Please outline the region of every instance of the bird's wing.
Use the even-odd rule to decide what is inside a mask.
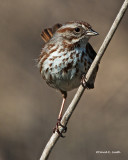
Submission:
[[[86,47],[86,51],[91,59],[94,60],[94,58],[95,58],[97,53],[95,52],[90,43],[87,43]]]

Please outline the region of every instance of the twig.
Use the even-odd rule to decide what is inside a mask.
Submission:
[[[125,0],[120,10],[111,27],[106,37],[97,54],[97,55],[92,64],[86,75],[86,81],[89,82],[89,80],[95,68],[100,61],[106,49],[114,34],[118,26],[126,11],[128,6],[128,0]],[[66,126],[71,116],[79,101],[86,87],[84,89],[83,86],[80,86],[71,103],[67,109],[61,121],[61,125],[62,123],[65,127]],[[40,160],[47,160],[49,156],[52,149],[56,143],[59,138],[59,136],[57,132],[53,133],[44,150],[41,156]],[[59,129],[61,133],[63,132],[63,128],[61,126]]]

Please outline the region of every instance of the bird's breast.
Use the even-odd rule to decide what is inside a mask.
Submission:
[[[87,54],[85,48],[83,49],[76,49],[69,51],[67,49],[67,51],[61,48],[59,49],[55,49],[54,47],[54,51],[49,54],[50,55],[46,57],[48,58],[42,57],[42,58],[39,63],[40,63],[41,70],[41,74],[48,84],[52,87],[66,91],[68,91],[78,87],[80,84],[81,79],[81,75],[84,73],[86,74],[87,71],[92,62],[92,61]]]

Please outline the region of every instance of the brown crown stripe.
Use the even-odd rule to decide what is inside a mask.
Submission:
[[[86,22],[82,21],[71,21],[66,23],[67,24],[71,24],[78,23],[82,25],[82,23],[85,27],[90,28],[91,28],[91,25]]]
[[[90,28],[91,28],[91,25],[86,22],[80,21],[81,22],[77,22],[84,25],[85,27]]]
[[[74,29],[75,28],[68,27],[66,28],[62,28],[61,30],[61,28],[56,31],[59,33],[63,33],[67,31],[73,31]]]

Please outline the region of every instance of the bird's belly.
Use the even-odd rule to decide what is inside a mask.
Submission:
[[[65,91],[69,91],[78,87],[79,87],[81,81],[81,77],[83,73],[87,73],[85,71],[84,63],[79,63],[81,64],[77,65],[77,69],[76,67],[73,67],[69,69],[68,67],[64,67],[64,68],[60,66],[61,69],[60,70],[58,65],[58,69],[52,69],[52,71],[48,73],[50,78],[50,81],[47,83],[52,87],[57,88],[57,89]]]
[[[71,74],[73,73],[63,73],[63,74],[58,75],[55,81],[55,84],[56,88],[57,88],[64,91],[69,91],[73,89],[78,87],[80,84],[81,78],[80,74],[79,76],[77,75],[76,77],[75,73]],[[74,70],[70,71],[72,72]]]

